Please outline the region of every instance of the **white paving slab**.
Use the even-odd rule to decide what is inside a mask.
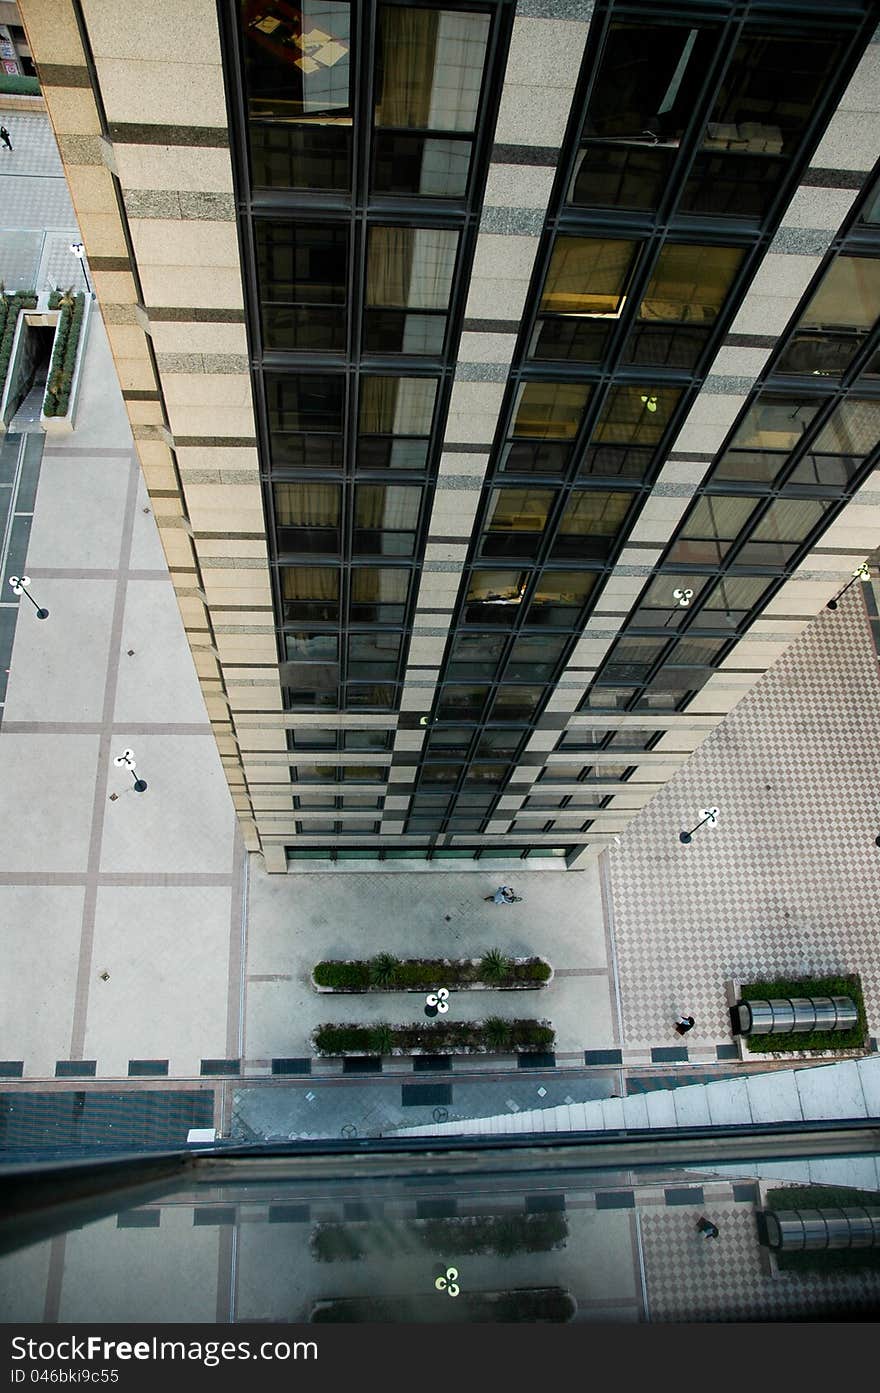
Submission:
[[[880,1056],[876,1056],[870,1059],[857,1060],[857,1067],[868,1116],[880,1118]]]
[[[624,1099],[624,1125],[629,1129],[645,1129],[650,1126],[647,1105],[644,1095],[632,1095]]]
[[[867,1116],[867,1108],[862,1090],[856,1061],[847,1061],[833,1066],[794,1071],[805,1120]]]
[[[728,1125],[747,1124],[752,1121],[749,1103],[747,1083],[745,1079],[723,1080],[707,1086],[707,1093],[711,1123],[715,1125]]]
[[[668,1090],[654,1090],[645,1095],[647,1105],[648,1125],[652,1127],[663,1128],[668,1128],[677,1126],[674,1098],[675,1089]]]
[[[623,1128],[625,1124],[624,1115],[624,1098],[615,1097],[602,1100],[602,1108],[604,1125],[607,1130],[614,1130]]]
[[[794,1070],[754,1075],[748,1078],[748,1093],[753,1122],[760,1123],[791,1120],[802,1121],[803,1115]]]
[[[708,1126],[711,1122],[705,1085],[693,1085],[676,1088],[673,1092],[673,1100],[676,1122],[679,1127]]]

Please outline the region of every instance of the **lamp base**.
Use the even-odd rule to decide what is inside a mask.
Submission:
[[[826,603],[827,604],[826,608],[830,610],[836,610],[838,606],[838,602],[835,598]]]
[[[692,841],[692,834],[688,832],[680,832],[679,837],[680,842],[684,844],[690,844]]]
[[[36,612],[36,617],[41,620],[45,619],[49,617],[49,611],[44,608],[38,608]]]
[[[145,780],[140,779],[134,780],[134,791],[141,793],[146,790],[148,786]]]

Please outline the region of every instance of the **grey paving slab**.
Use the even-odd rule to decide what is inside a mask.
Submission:
[[[226,995],[230,933],[229,890],[223,887],[100,887],[97,894],[92,975],[84,1054],[98,1061],[101,1074],[126,1075],[131,1058],[167,1058],[170,1076],[198,1076],[201,1058],[226,1055]],[[107,970],[110,979],[103,983],[97,974]]]
[[[24,1060],[24,1076],[53,1076],[56,1060],[69,1058],[73,1011],[71,983],[75,983],[79,953],[84,888],[72,886],[17,886],[0,884],[0,920],[4,927],[4,966],[0,982],[0,1057]]]
[[[142,476],[139,480],[137,502],[129,561],[131,568],[138,570],[157,570],[164,573],[167,569],[167,565],[153,514],[151,503]]]
[[[624,1125],[629,1129],[637,1129],[646,1128],[650,1125],[647,1104],[645,1095],[629,1095],[623,1099]]]
[[[22,613],[16,631],[9,679],[6,710],[9,717],[19,721],[92,722],[102,718],[116,586],[106,580],[71,581],[41,577],[31,587],[35,599],[50,611],[48,620],[38,621],[35,612]]]
[[[130,579],[127,584],[114,712],[114,722],[202,722],[209,734],[208,717],[174,593],[170,586],[152,581]]]
[[[114,736],[113,751],[134,748],[138,773],[148,782],[147,792],[139,794],[133,791],[133,780],[124,769],[112,768],[108,786],[120,796],[109,805],[105,816],[100,869],[105,872],[230,873],[236,825],[228,789],[209,727],[203,735],[160,735]]]
[[[875,1158],[852,1158],[842,1157],[809,1162],[809,1178],[811,1183],[850,1187],[872,1191],[878,1188],[877,1166]]]
[[[30,567],[71,569],[118,568],[120,540],[130,467],[126,458],[59,458],[49,454],[43,458],[28,557]]]
[[[675,1090],[653,1090],[644,1095],[647,1107],[648,1120],[651,1127],[673,1127],[677,1125],[674,1097]]]
[[[0,805],[3,809],[4,832],[2,872],[84,872],[87,862],[92,808],[97,767],[98,737],[93,735],[33,736],[0,731]],[[43,965],[35,960],[33,970],[38,974]],[[15,714],[16,708],[9,702],[6,709]]]

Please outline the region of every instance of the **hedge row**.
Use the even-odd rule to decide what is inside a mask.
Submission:
[[[855,974],[793,981],[787,979],[741,985],[740,1000],[763,1000],[798,997],[848,996],[854,1001],[858,1012],[858,1024],[854,1029],[844,1032],[815,1031],[806,1033],[743,1036],[748,1051],[758,1053],[788,1053],[809,1050],[841,1050],[861,1047],[867,1043],[867,1022],[859,976]]]
[[[554,1048],[555,1032],[547,1023],[534,1020],[506,1020],[491,1018],[485,1021],[416,1023],[394,1026],[384,1023],[373,1025],[350,1025],[322,1024],[312,1033],[312,1044],[318,1054],[331,1056],[351,1052],[379,1055],[398,1053],[406,1054],[416,1050],[432,1053],[456,1052],[465,1053],[546,1051]]]
[[[569,1292],[560,1287],[514,1289],[491,1293],[475,1293],[464,1291],[454,1300],[438,1300],[434,1290],[424,1294],[382,1298],[352,1297],[318,1301],[312,1309],[311,1323],[399,1323],[405,1321],[440,1323],[478,1322],[537,1323],[564,1323],[572,1320],[577,1310],[576,1302]]]
[[[399,960],[385,953],[368,960],[319,962],[312,971],[316,985],[339,990],[359,991],[378,990],[428,990],[442,986],[450,988],[479,984],[500,988],[528,985],[539,986],[551,977],[551,966],[539,957],[517,960],[506,957],[494,949],[479,959],[417,959]]]
[[[75,296],[72,303],[69,296],[56,291],[49,298],[49,309],[61,308],[53,356],[49,372],[42,413],[47,417],[62,416],[67,414],[81,328],[85,307],[85,297],[82,293]]]
[[[19,292],[12,295],[0,294],[0,395],[4,385],[10,362],[14,337],[20,310],[36,308],[37,298],[33,292]]]
[[[424,1220],[408,1220],[358,1223],[319,1223],[312,1230],[311,1249],[318,1262],[358,1260],[366,1256],[396,1259],[412,1249],[414,1240],[422,1249],[445,1259],[488,1254],[503,1257],[523,1253],[545,1252],[563,1247],[569,1235],[565,1213],[548,1213],[452,1217]]]

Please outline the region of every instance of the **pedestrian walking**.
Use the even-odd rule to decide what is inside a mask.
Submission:
[[[496,904],[509,904],[517,902],[522,897],[517,897],[511,887],[507,886],[499,886],[496,890],[493,895],[483,897],[487,901],[491,901]]]
[[[717,1239],[719,1236],[719,1230],[717,1225],[704,1216],[700,1216],[696,1224],[697,1229],[705,1239]]]
[[[11,151],[13,148],[8,129],[4,126],[0,124],[0,137],[7,148]]]
[[[695,1017],[681,1015],[677,1017],[675,1024],[675,1030],[682,1037],[695,1026]]]

